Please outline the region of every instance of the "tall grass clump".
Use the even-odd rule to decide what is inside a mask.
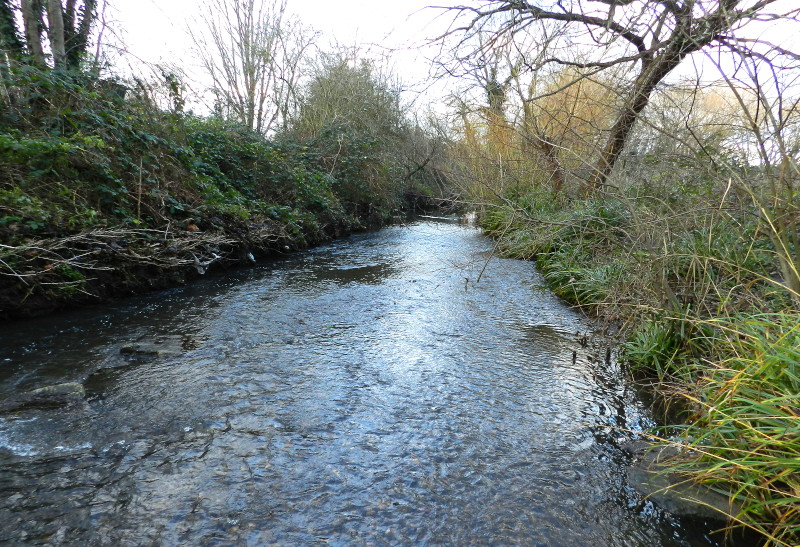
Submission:
[[[800,314],[793,311],[784,313],[754,314],[708,321],[718,334],[715,339],[715,353],[721,358],[703,363],[695,388],[684,395],[693,410],[690,420],[678,427],[682,440],[694,456],[674,464],[674,470],[729,497],[738,511],[730,516],[735,524],[760,532],[768,545],[784,546],[797,545],[800,540]]]
[[[629,336],[628,340],[622,345],[622,352],[633,373],[640,377],[650,377],[653,381],[652,385],[657,389],[669,387],[678,378],[685,384],[694,383],[697,370],[691,363],[709,351],[713,334],[708,333],[711,329],[703,321],[693,321],[684,315],[677,315],[672,317],[656,316],[638,326]]]
[[[586,199],[560,203],[559,196],[540,188],[535,188],[526,193],[512,196],[499,204],[489,207],[481,223],[487,233],[498,240],[498,251],[504,256],[534,260],[548,285],[556,294],[572,304],[614,320],[631,315],[631,310],[643,304],[652,303],[652,296],[642,299],[640,290],[630,291],[634,287],[644,286],[649,275],[648,270],[639,267],[638,262],[649,259],[648,255],[636,250],[631,210],[625,201],[610,199]]]

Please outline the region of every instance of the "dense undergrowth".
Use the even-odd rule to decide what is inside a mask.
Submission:
[[[402,119],[389,120],[399,127],[393,143],[341,121],[335,126],[323,124],[314,138],[280,137],[269,139],[226,120],[183,113],[181,97],[173,96],[173,109],[159,108],[146,89],[73,71],[61,71],[23,65],[3,75],[0,120],[0,319],[38,313],[65,305],[182,282],[211,268],[243,262],[278,251],[306,247],[356,229],[381,224],[404,208],[403,194],[430,192],[429,171],[422,168],[405,177],[410,168],[384,151],[406,138]]]
[[[658,399],[669,412],[669,427],[655,435],[685,448],[672,470],[731,497],[731,524],[760,531],[768,544],[795,545],[800,538],[800,316],[796,304],[797,295],[782,282],[776,238],[770,236],[770,224],[746,195],[709,187],[682,194],[680,203],[670,199],[670,188],[647,181],[641,186],[632,185],[585,199],[570,199],[538,189],[507,193],[497,204],[487,208],[483,222],[504,255],[535,260],[546,281],[559,296],[587,312],[619,326],[624,337],[623,356],[638,379],[661,394]]]

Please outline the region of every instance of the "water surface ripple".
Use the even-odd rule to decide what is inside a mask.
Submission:
[[[618,445],[632,436],[622,430],[646,427],[648,418],[613,362],[597,361],[579,342],[593,327],[540,288],[541,280],[530,263],[490,258],[493,243],[471,228],[428,221],[359,236],[187,287],[101,309],[72,312],[59,317],[4,326],[0,338],[0,399],[52,383],[83,382],[88,392],[84,403],[57,410],[32,408],[0,416],[0,543],[119,545],[311,545],[316,544],[633,546],[710,544],[641,498],[626,483],[626,457]],[[120,353],[121,346],[136,341],[163,345],[171,351],[158,357],[133,359]]]

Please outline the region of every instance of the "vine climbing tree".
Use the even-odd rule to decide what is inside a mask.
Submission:
[[[41,67],[50,67],[71,69],[78,68],[89,47],[91,32],[97,16],[97,0],[20,0],[0,0],[0,65],[29,64]]]

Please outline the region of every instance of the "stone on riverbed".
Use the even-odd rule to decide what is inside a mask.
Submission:
[[[18,395],[0,403],[0,413],[7,413],[30,409],[46,409],[59,408],[72,405],[83,401],[85,394],[85,389],[81,383],[70,382],[38,388]]]
[[[694,517],[708,519],[727,520],[728,515],[736,515],[741,508],[731,504],[728,497],[716,492],[701,484],[695,484],[676,474],[668,472],[669,462],[686,455],[680,447],[655,445],[642,441],[628,444],[622,448],[638,460],[628,468],[627,474],[630,485],[662,509],[675,516]]]
[[[138,341],[123,345],[119,353],[133,357],[146,358],[165,357],[179,355],[197,346],[197,344],[191,337],[175,335],[170,335],[143,339]]]

